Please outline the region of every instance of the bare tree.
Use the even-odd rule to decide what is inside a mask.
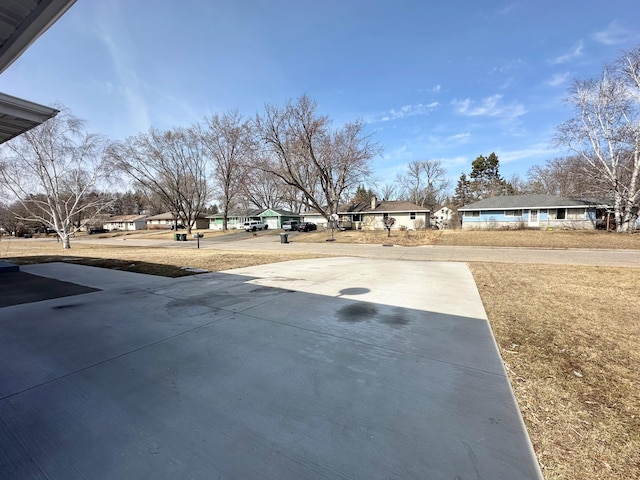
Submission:
[[[602,185],[602,178],[579,157],[575,156],[547,160],[544,165],[534,165],[529,169],[527,174],[528,178],[527,189],[533,193],[539,193],[566,197],[595,198],[607,189]]]
[[[425,160],[421,161],[412,161],[407,166],[407,173],[398,175],[397,182],[401,189],[402,195],[405,199],[423,207],[427,207],[431,209],[442,203],[449,187],[449,182],[446,176],[446,171],[440,160]]]
[[[396,219],[393,217],[386,217],[383,219],[383,223],[386,230],[387,228],[388,233],[388,237],[390,237],[390,231],[393,226],[396,222]]]
[[[379,187],[381,200],[386,201],[392,201],[397,199],[398,193],[398,189],[396,185],[392,184],[385,184]]]
[[[249,163],[255,152],[255,145],[250,123],[242,118],[237,111],[220,116],[216,114],[206,120],[205,126],[201,133],[205,150],[212,162],[213,176],[215,184],[219,193],[218,197],[223,217],[223,229],[227,231],[227,219],[229,210],[241,192],[243,185],[247,180],[246,176],[249,169]]]
[[[258,115],[255,122],[259,136],[266,148],[266,156],[270,161],[264,167],[283,181],[301,192],[311,208],[315,209],[328,219],[332,214],[337,213],[339,203],[350,190],[354,190],[370,173],[370,160],[380,152],[380,148],[364,133],[364,123],[360,121],[349,123],[336,130],[331,130],[329,117],[316,115],[316,104],[305,95],[294,102],[289,102],[282,108],[271,105],[266,106],[264,115]]]
[[[103,137],[86,132],[83,122],[63,108],[58,115],[39,126],[4,144],[0,154],[0,182],[25,209],[28,213],[24,220],[38,222],[56,231],[64,249],[70,248],[70,238],[81,226],[73,221],[85,213],[85,218],[97,214],[107,206],[109,200],[102,196],[90,195],[96,186],[107,177],[109,172],[105,165],[104,158],[105,141]]]
[[[3,233],[10,235],[18,236],[20,232],[25,226],[25,222],[23,219],[29,217],[29,212],[26,210],[21,202],[17,201],[11,204],[6,204],[0,203],[0,230],[1,228],[0,237]]]
[[[285,209],[293,212],[298,213],[306,209],[308,205],[301,191],[283,182],[281,178],[272,173],[269,169],[268,162],[258,161],[254,163],[253,168],[247,170],[244,181],[242,185],[242,196],[245,207],[252,206],[259,209]]]
[[[147,133],[141,133],[122,142],[114,143],[109,150],[109,158],[114,167],[125,173],[133,179],[139,188],[143,189],[147,195],[159,197],[174,216],[175,224],[179,220],[185,225],[189,234],[197,219],[205,210],[210,194],[207,182],[207,160],[204,154],[200,135],[193,129],[176,128],[172,130],[162,131],[152,129]]]
[[[603,181],[603,193],[609,195],[613,200],[616,225],[616,230],[630,232],[635,228],[640,204],[640,47],[622,55],[615,63],[605,66],[601,78],[585,80],[575,80],[567,100],[576,113],[573,118],[559,126],[556,138],[558,143],[567,147],[577,155],[584,163],[586,168]]]

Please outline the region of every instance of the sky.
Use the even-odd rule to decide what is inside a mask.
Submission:
[[[526,177],[529,168],[568,153],[552,145],[557,126],[574,114],[565,100],[573,80],[598,77],[605,63],[640,45],[640,10],[636,0],[523,0],[519,1],[335,0],[311,1],[297,0],[80,0],[0,76],[0,91],[46,105],[61,104],[86,121],[89,130],[117,140],[148,130],[190,125],[212,115],[236,110],[248,118],[263,112],[266,104],[281,105],[304,94],[316,101],[319,114],[328,115],[337,129],[346,122],[363,119],[367,132],[384,150],[372,162],[378,185],[389,184],[414,160],[441,160],[454,184],[461,173],[471,171],[471,162],[480,155],[498,154],[501,175]]]

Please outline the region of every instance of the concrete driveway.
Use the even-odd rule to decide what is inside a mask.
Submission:
[[[426,479],[541,479],[540,473],[471,274],[465,264],[341,258],[289,262],[172,279],[66,264],[45,264],[22,267],[26,273],[81,285],[98,291],[0,308],[0,470],[2,478],[23,479]]]

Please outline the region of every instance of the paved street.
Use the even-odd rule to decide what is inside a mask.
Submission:
[[[565,264],[580,265],[630,267],[640,268],[640,250],[570,249],[517,248],[483,247],[431,246],[412,247],[352,244],[342,244],[333,242],[315,243],[296,242],[296,237],[304,233],[295,233],[290,236],[290,243],[281,245],[279,235],[271,232],[254,236],[244,233],[222,241],[219,237],[214,239],[205,237],[200,241],[200,248],[239,251],[279,252],[284,251],[325,255],[422,261],[490,262],[513,263]],[[112,238],[76,240],[79,244],[89,242],[100,244],[149,246],[196,249],[196,241],[182,242],[138,239],[130,237],[116,237]]]

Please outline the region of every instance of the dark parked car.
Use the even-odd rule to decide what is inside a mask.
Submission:
[[[88,234],[95,234],[106,233],[109,231],[101,227],[90,227],[88,230]]]
[[[302,222],[298,224],[298,231],[307,232],[315,230],[317,230],[317,225],[311,222]]]

